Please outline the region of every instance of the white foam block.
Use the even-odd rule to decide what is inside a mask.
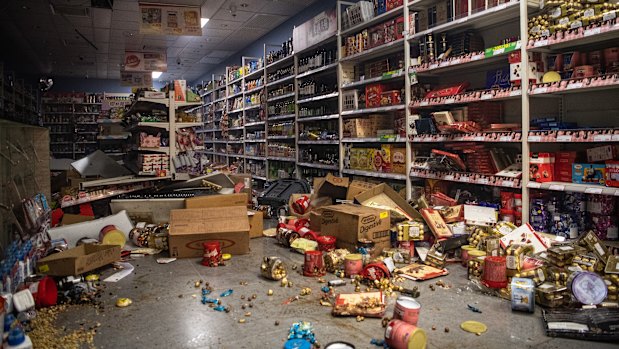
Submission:
[[[108,225],[114,225],[119,230],[123,232],[128,240],[128,234],[134,227],[125,210],[123,210],[114,215],[109,216],[95,220],[53,228],[49,230],[50,239],[65,239],[70,247],[74,247],[79,240],[84,237],[98,239],[102,228]]]

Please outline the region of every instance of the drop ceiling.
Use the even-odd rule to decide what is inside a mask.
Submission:
[[[202,16],[211,19],[203,29],[202,37],[153,35],[139,35],[139,9],[137,0],[113,0],[113,10],[91,7],[91,0],[2,0],[0,4],[0,28],[3,33],[3,52],[7,44],[16,55],[21,70],[56,77],[118,79],[125,50],[166,50],[168,59],[168,71],[159,78],[163,81],[180,78],[193,81],[232,55],[250,44],[307,7],[317,0],[166,0],[159,3],[201,6]],[[90,45],[87,40],[91,41],[97,49]],[[56,10],[52,12],[50,2]],[[0,61],[5,58],[1,53]]]

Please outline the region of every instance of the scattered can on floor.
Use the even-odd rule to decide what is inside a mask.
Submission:
[[[53,278],[46,276],[36,280],[31,281],[33,282],[27,282],[26,285],[30,291],[34,299],[37,308],[41,308],[48,307],[56,305],[57,301],[58,293],[58,289],[56,283]]]
[[[351,253],[346,249],[336,249],[326,253],[325,257],[324,257],[326,269],[329,272],[333,273],[339,270],[344,266],[345,257]]]
[[[221,262],[222,254],[221,249],[221,245],[219,241],[209,241],[203,243],[204,252],[203,256],[202,265],[212,267],[217,267]]]
[[[101,244],[108,245],[117,245],[122,248],[126,243],[126,238],[124,233],[118,229],[113,225],[107,225],[100,230],[99,236],[99,240]]]
[[[372,281],[390,277],[390,273],[386,265],[382,262],[378,261],[378,262],[369,263],[364,267],[361,273],[364,279],[370,280]]]
[[[276,280],[280,280],[287,276],[287,272],[285,266],[283,262],[280,258],[275,256],[269,257],[264,257],[261,266],[261,275],[267,279]]]
[[[487,256],[485,260],[482,277],[482,283],[486,286],[490,288],[495,288],[499,289],[507,287],[508,282],[507,278],[506,257],[496,256]]]
[[[303,270],[303,275],[311,277],[318,277],[326,275],[323,256],[322,251],[305,251],[305,260]]]
[[[394,319],[389,322],[385,331],[385,339],[390,348],[395,349],[425,349],[427,344],[427,337],[425,331],[415,326],[401,320]]]
[[[575,299],[579,302],[586,305],[596,305],[601,303],[608,297],[608,287],[604,281],[600,276],[593,272],[577,271],[570,275],[567,281],[567,286],[574,296]]]
[[[532,279],[522,278],[517,278],[513,277],[511,283],[511,304],[512,310],[529,312],[532,313],[534,312],[535,299],[535,284]]]
[[[401,320],[412,325],[417,326],[421,305],[413,297],[399,296],[396,301],[393,314],[393,319]]]
[[[461,254],[462,266],[466,267],[468,264],[468,260],[470,259],[469,254],[470,251],[475,249],[475,247],[470,245],[465,245],[461,247]]]
[[[344,257],[344,268],[346,277],[352,277],[360,274],[363,270],[363,263],[361,254],[349,254]]]
[[[329,252],[335,250],[336,244],[336,237],[328,235],[323,235],[325,236],[319,236],[315,239],[318,243],[318,248],[320,251]]]
[[[312,344],[308,341],[304,339],[296,338],[294,339],[290,339],[286,341],[284,345],[284,349],[310,349],[312,348]]]
[[[327,349],[355,349],[355,346],[347,342],[337,341],[339,342],[333,342],[326,344],[324,348]]]

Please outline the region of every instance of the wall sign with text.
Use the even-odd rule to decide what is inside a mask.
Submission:
[[[178,6],[158,4],[140,3],[140,34],[170,35],[189,36],[202,36],[201,22],[201,10],[199,6]]]

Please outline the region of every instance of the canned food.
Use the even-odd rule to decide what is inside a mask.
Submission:
[[[262,276],[268,279],[275,280],[280,280],[287,276],[287,271],[284,263],[280,258],[275,256],[269,257],[264,257],[261,266],[260,270]]]

